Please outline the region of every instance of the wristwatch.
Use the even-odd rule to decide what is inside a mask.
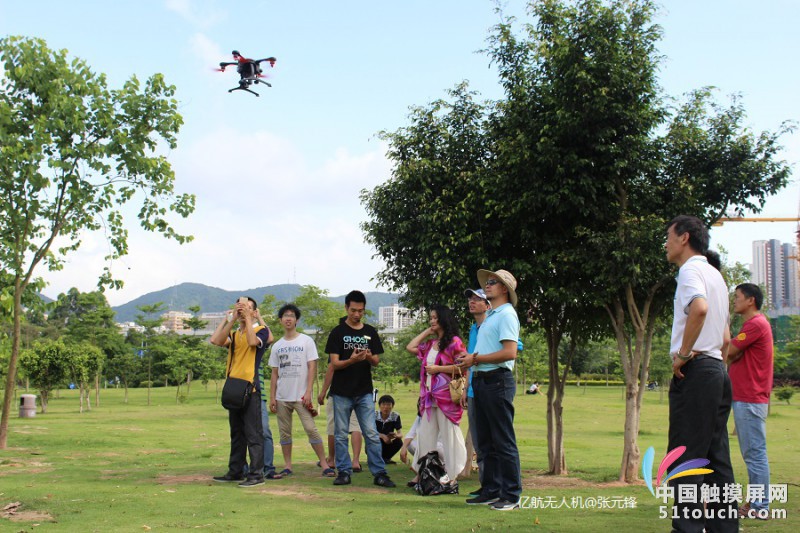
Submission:
[[[689,354],[685,356],[681,355],[680,350],[679,350],[677,351],[676,351],[671,354],[673,357],[677,357],[679,359],[684,362],[689,361],[692,357],[692,355],[691,350]]]

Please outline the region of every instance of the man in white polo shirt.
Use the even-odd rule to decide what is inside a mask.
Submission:
[[[687,447],[676,464],[693,459],[707,459],[711,473],[684,477],[669,482],[675,489],[675,509],[672,522],[673,531],[690,532],[712,531],[717,532],[738,531],[737,502],[728,502],[724,491],[726,485],[735,483],[730,458],[727,424],[731,408],[732,392],[724,361],[730,340],[728,291],[720,272],[709,264],[704,254],[708,249],[708,231],[702,221],[695,217],[682,215],[675,218],[669,223],[665,248],[668,261],[679,267],[674,303],[674,314],[671,343],[674,376],[669,390],[669,451],[682,446]],[[703,503],[700,486],[706,484],[718,497]]]

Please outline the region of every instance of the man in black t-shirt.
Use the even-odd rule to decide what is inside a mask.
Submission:
[[[351,483],[352,464],[348,449],[348,430],[351,413],[355,411],[364,439],[370,472],[374,475],[374,484],[385,487],[395,487],[386,472],[380,442],[376,428],[371,368],[379,363],[379,355],[384,351],[376,328],[362,322],[367,300],[361,291],[351,291],[345,298],[346,319],[332,330],[327,340],[326,351],[330,357],[330,364],[334,370],[330,389],[334,407],[335,425],[335,451],[338,474],[333,485],[345,485]]]

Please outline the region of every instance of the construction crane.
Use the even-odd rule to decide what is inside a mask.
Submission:
[[[800,217],[796,218],[790,217],[720,217],[712,226],[721,226],[726,222],[797,222],[798,226],[796,232],[796,244],[799,251],[800,249]],[[800,255],[795,256],[788,256],[789,259],[797,259],[800,263]]]
[[[712,226],[722,226],[726,222],[800,222],[800,218],[786,217],[757,218],[751,217],[720,217]]]

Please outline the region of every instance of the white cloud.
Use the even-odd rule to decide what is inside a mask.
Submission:
[[[225,60],[228,56],[223,53],[220,46],[206,35],[199,32],[192,36],[189,43],[194,55],[199,59],[201,64],[208,65],[217,65],[221,60]]]
[[[226,12],[215,7],[211,1],[188,0],[166,0],[165,5],[167,9],[176,13],[193,25],[202,29],[206,29],[224,20],[227,16]]]
[[[130,255],[115,263],[113,272],[126,282],[123,290],[106,293],[112,305],[120,305],[145,293],[183,282],[196,282],[228,289],[243,289],[288,282],[316,285],[342,295],[352,289],[373,290],[378,287],[371,280],[383,266],[379,261],[371,259],[372,251],[364,242],[359,223],[367,218],[359,199],[361,189],[370,188],[388,178],[390,166],[384,155],[386,146],[379,143],[370,153],[354,154],[339,148],[316,168],[311,167],[297,147],[268,131],[245,133],[228,130],[217,130],[191,144],[184,145],[170,155],[180,187],[197,195],[197,210],[188,220],[174,220],[178,231],[194,234],[195,240],[183,246],[139,229],[134,215],[127,217]],[[101,234],[91,234],[84,239],[86,246],[71,256],[64,270],[45,276],[52,283],[45,293],[53,297],[75,285],[81,290],[93,290],[105,264],[102,257],[108,252]]]

